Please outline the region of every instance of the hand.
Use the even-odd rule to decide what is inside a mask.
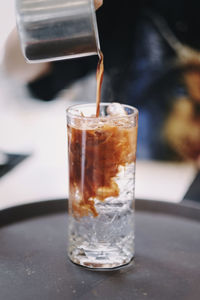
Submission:
[[[28,64],[25,60],[21,50],[20,43],[17,30],[18,29],[14,28],[8,37],[5,44],[5,48],[3,60],[3,67],[6,74],[16,80],[22,82],[20,83],[25,83],[33,81],[37,78],[48,72],[49,68],[50,68],[50,64],[46,63],[42,63]]]
[[[94,5],[96,10],[100,7],[102,6],[103,2],[103,0],[94,0]]]

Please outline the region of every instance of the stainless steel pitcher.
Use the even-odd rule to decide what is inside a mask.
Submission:
[[[58,60],[98,54],[100,47],[97,24],[94,4],[93,0],[16,0],[16,13],[17,25],[23,54],[28,62],[40,62]]]

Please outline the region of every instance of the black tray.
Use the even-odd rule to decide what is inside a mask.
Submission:
[[[200,206],[192,207],[186,203],[181,205],[159,202],[140,200],[136,201],[136,255],[134,263],[125,268],[110,272],[93,272],[77,266],[73,264],[68,260],[66,252],[67,216],[67,201],[63,200],[50,201],[25,205],[0,211],[0,300],[25,300],[40,299],[44,300],[97,299],[142,299],[163,300],[167,299],[178,300],[200,300]]]
[[[0,177],[4,176],[6,174],[14,168],[20,163],[24,161],[29,155],[19,154],[14,154],[4,153],[7,155],[7,159],[6,163],[1,165],[0,163]]]

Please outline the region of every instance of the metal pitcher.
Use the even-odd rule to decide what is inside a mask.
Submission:
[[[16,0],[16,13],[17,25],[23,54],[28,62],[40,62],[58,60],[93,55],[99,52],[100,47],[97,24],[94,4],[93,0]]]

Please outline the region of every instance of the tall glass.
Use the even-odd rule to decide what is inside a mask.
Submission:
[[[68,253],[69,257],[74,263],[91,268],[115,268],[129,263],[134,258],[134,192],[135,170],[138,117],[138,112],[136,108],[126,105],[122,105],[123,113],[109,115],[110,108],[109,103],[100,103],[100,116],[95,118],[96,104],[89,104],[77,105],[70,107],[67,111],[68,141],[69,169],[69,213],[68,236]]]

